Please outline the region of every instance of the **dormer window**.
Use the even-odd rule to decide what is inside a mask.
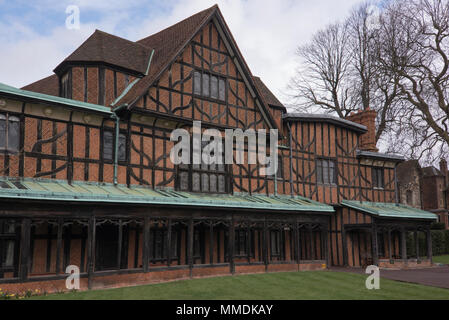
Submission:
[[[226,100],[226,94],[225,96],[226,88],[226,84],[225,79],[217,76],[202,72],[194,71],[194,94],[200,96],[217,100],[224,101]]]

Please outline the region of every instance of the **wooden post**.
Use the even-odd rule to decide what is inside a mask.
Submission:
[[[296,223],[295,226],[295,236],[296,260],[298,265],[300,264],[301,258],[301,247],[300,234],[300,230],[298,226],[298,223]]]
[[[149,252],[150,250],[149,246],[150,232],[150,221],[149,217],[145,217],[144,219],[143,234],[142,257],[143,270],[145,273],[149,272]]]
[[[378,266],[379,262],[378,246],[377,231],[376,225],[373,221],[372,228],[372,246],[373,264]]]
[[[328,228],[327,224],[322,230],[322,235],[324,252],[324,256],[326,263],[326,267],[329,267],[329,256],[328,239],[328,234],[329,236]]]
[[[251,254],[250,250],[251,246],[250,244],[251,238],[251,233],[250,228],[248,225],[246,232],[246,241],[247,259],[249,265],[251,262],[250,258],[251,260],[250,254]]]
[[[211,220],[209,227],[209,253],[210,263],[211,265],[215,262],[213,262],[214,250],[214,240],[213,223]]]
[[[392,258],[392,244],[391,239],[392,241],[391,236],[391,230],[392,229],[388,228],[388,243],[389,259],[391,262]]]
[[[316,260],[315,251],[316,253],[315,242],[315,238],[314,238],[312,226],[309,226],[310,246],[311,244],[311,256],[312,260]]]
[[[194,252],[193,251],[194,231],[194,227],[193,218],[190,218],[189,222],[188,241],[188,252],[189,270],[189,274],[191,278],[193,275],[193,256]]]
[[[31,238],[31,220],[28,218],[22,220],[21,240],[20,247],[21,245],[20,253],[21,251],[20,260],[20,264],[19,277],[22,282],[28,278],[29,266],[29,258],[32,253],[30,252]]]
[[[118,228],[119,228],[118,237],[118,246],[117,251],[118,249],[117,258],[117,269],[120,270],[121,268],[121,259],[122,251],[123,233],[123,224],[122,219],[119,219],[119,223]]]
[[[58,218],[57,240],[56,255],[56,274],[58,274],[60,273],[61,261],[61,253],[62,245],[63,225],[63,218]]]
[[[427,257],[430,261],[431,264],[432,262],[432,254],[433,256],[432,249],[432,239],[431,235],[430,224],[427,228],[426,233],[427,251]]]
[[[414,232],[415,247],[416,253],[416,259],[419,260],[419,243],[418,234],[418,230],[417,228]]]
[[[168,228],[167,237],[167,266],[169,267],[171,263],[171,253],[172,229],[172,220],[170,219],[168,219],[168,223],[167,230]]]
[[[265,270],[267,273],[268,269],[268,263],[269,265],[268,256],[268,232],[267,223],[265,219],[264,223],[263,236],[263,252],[264,258]]]
[[[88,229],[88,255],[87,259],[88,271],[88,289],[92,289],[93,281],[93,277],[95,261],[95,238],[96,220],[94,216],[93,216],[89,218]]]
[[[235,229],[234,218],[232,215],[230,230],[230,235],[229,239],[230,243],[229,249],[230,247],[230,270],[231,274],[234,274],[235,272],[234,258],[235,244]]]
[[[342,222],[342,247],[343,253],[342,251],[343,260],[343,264],[345,267],[348,266],[348,258],[347,241],[345,228]],[[336,236],[336,240],[338,243],[338,233]],[[339,261],[338,257],[337,256],[337,261]]]
[[[402,227],[401,230],[401,255],[404,263],[407,263],[407,253],[406,236],[406,231],[405,227]]]

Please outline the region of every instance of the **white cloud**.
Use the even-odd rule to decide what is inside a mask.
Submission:
[[[61,20],[61,25],[45,35],[40,35],[23,24],[0,24],[0,37],[5,40],[7,35],[15,34],[13,41],[9,35],[7,45],[3,44],[0,53],[0,82],[20,87],[51,74],[53,69],[68,55],[80,45],[96,28],[122,36],[132,40],[138,40],[211,6],[217,2],[208,0],[170,1],[171,10],[157,15],[149,3],[147,9],[143,9],[138,18],[134,19],[128,11],[139,6],[145,8],[146,1],[141,0],[121,1],[116,0],[102,1],[75,0],[69,2],[79,5],[81,10],[81,22],[83,22],[83,10],[98,10],[104,13],[95,24],[82,25],[80,30],[66,30],[63,25],[65,18]],[[253,74],[260,76],[269,87],[282,98],[280,94],[285,88],[294,71],[296,64],[295,51],[298,45],[305,43],[315,31],[336,20],[341,19],[348,14],[352,6],[361,1],[357,0],[336,1],[332,0],[303,0],[299,1],[285,0],[274,1],[262,0],[219,0],[218,4]],[[41,7],[56,2],[47,0],[40,3]]]

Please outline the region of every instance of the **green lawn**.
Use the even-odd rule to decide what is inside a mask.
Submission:
[[[433,261],[434,263],[438,263],[449,264],[449,255],[443,255],[439,256],[435,256],[433,257]]]
[[[242,300],[277,299],[297,300],[302,299],[445,299],[449,300],[449,290],[434,287],[418,285],[382,279],[380,283],[380,290],[366,290],[365,285],[366,276],[341,272],[318,271],[312,272],[277,273],[220,277],[177,281],[173,282],[132,287],[61,294],[56,294],[31,298],[35,299],[86,299],[90,300],[95,299],[163,299],[186,300],[193,299],[197,300],[230,299]]]

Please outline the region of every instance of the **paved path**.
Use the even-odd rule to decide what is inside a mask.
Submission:
[[[449,289],[449,265],[439,266],[428,268],[417,269],[399,270],[393,270],[381,269],[380,274],[381,278],[414,283],[425,285],[438,287],[445,288]],[[334,267],[330,268],[331,271],[348,272],[363,274],[365,274],[365,270],[361,268],[353,268]]]

